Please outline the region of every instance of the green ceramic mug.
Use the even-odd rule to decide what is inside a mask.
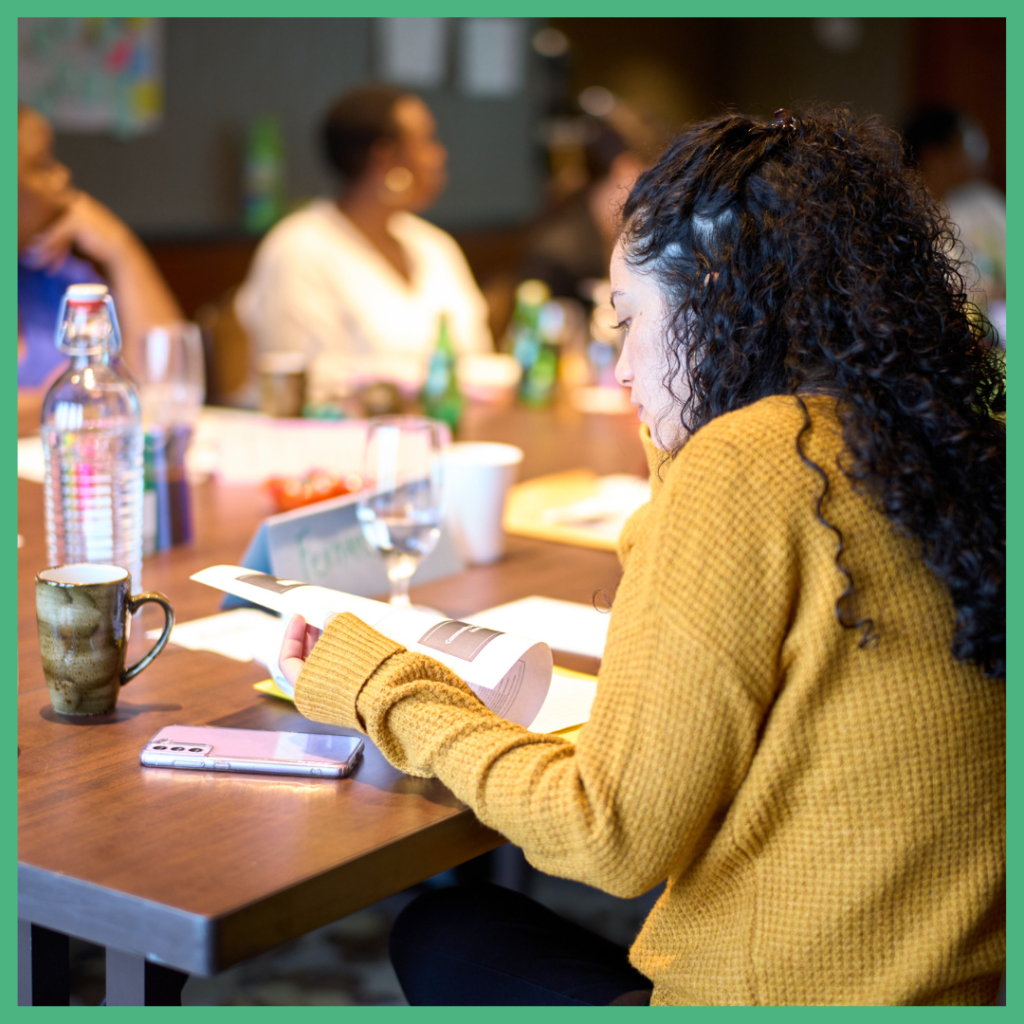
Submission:
[[[36,575],[36,603],[40,651],[53,710],[65,715],[97,715],[114,710],[121,687],[146,668],[165,646],[175,621],[172,607],[164,595],[152,592],[131,596],[131,577],[126,569],[111,565],[80,563],[48,568]],[[149,601],[163,607],[166,621],[161,636],[143,658],[128,668],[124,667],[132,614]]]

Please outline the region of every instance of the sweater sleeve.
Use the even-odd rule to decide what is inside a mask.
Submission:
[[[330,622],[295,687],[297,707],[309,717],[363,729],[395,765],[412,774],[438,777],[487,824],[521,847],[531,863],[545,872],[577,879],[623,897],[640,894],[692,861],[715,834],[752,758],[775,663],[768,648],[779,641],[786,611],[769,616],[751,587],[753,579],[779,568],[765,563],[762,525],[749,522],[751,503],[737,500],[746,487],[727,446],[700,453],[692,442],[667,471],[661,493],[648,509],[643,535],[637,539],[617,596],[592,716],[574,744],[558,737],[533,733],[493,715],[458,678],[434,660],[403,650],[348,614]],[[759,646],[757,659],[744,657],[748,644]]]

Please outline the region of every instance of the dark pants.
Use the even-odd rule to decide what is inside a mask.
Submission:
[[[605,1005],[624,997],[630,1003],[649,1001],[639,991],[651,992],[651,983],[628,963],[626,950],[566,920],[522,894],[492,884],[459,886],[429,891],[418,897],[401,912],[394,925],[390,941],[390,955],[406,998],[413,1005]]]

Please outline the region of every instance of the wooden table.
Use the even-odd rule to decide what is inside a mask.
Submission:
[[[266,673],[261,666],[170,646],[124,690],[115,713],[83,719],[66,718],[52,712],[39,660],[34,607],[34,574],[46,565],[41,486],[19,481],[19,648],[19,1003],[68,1003],[68,934],[107,947],[107,1004],[158,1003],[175,970],[209,976],[502,844],[504,838],[483,826],[439,781],[410,778],[391,767],[371,744],[353,779],[336,781],[171,771],[139,766],[138,751],[161,728],[176,723],[343,732],[305,720],[286,702],[262,696],[252,688]],[[456,617],[533,593],[588,603],[597,589],[613,596],[619,579],[618,562],[608,553],[511,537],[503,561],[413,589],[413,598]],[[634,419],[583,415],[564,410],[539,413],[475,410],[466,418],[465,437],[519,442],[526,452],[523,477],[587,464],[601,472],[637,472],[643,465]],[[260,489],[207,483],[194,490],[195,543],[145,560],[144,586],[167,593],[181,622],[216,612],[220,594],[188,580],[190,574],[212,563],[237,561],[261,518],[273,511]],[[597,662],[556,653],[557,663],[593,671]],[[147,646],[136,623],[130,657]],[[163,614],[145,612],[143,626],[159,626]]]

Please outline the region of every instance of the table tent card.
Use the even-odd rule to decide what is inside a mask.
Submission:
[[[333,615],[348,611],[378,631],[412,651],[433,657],[457,673],[492,711],[517,724],[530,726],[543,705],[551,684],[553,658],[548,644],[414,609],[403,609],[352,594],[251,570],[247,567],[218,565],[193,574],[192,579],[281,614],[283,620],[300,613],[309,624],[322,628]]]
[[[389,587],[383,560],[365,541],[356,514],[358,495],[353,494],[317,503],[308,507],[268,517],[261,524],[241,560],[241,564],[249,569],[365,597],[386,593]],[[462,571],[463,564],[454,544],[450,528],[445,525],[434,549],[419,565],[414,578],[416,584],[429,582]],[[246,602],[230,593],[221,606],[225,610],[244,606]]]

